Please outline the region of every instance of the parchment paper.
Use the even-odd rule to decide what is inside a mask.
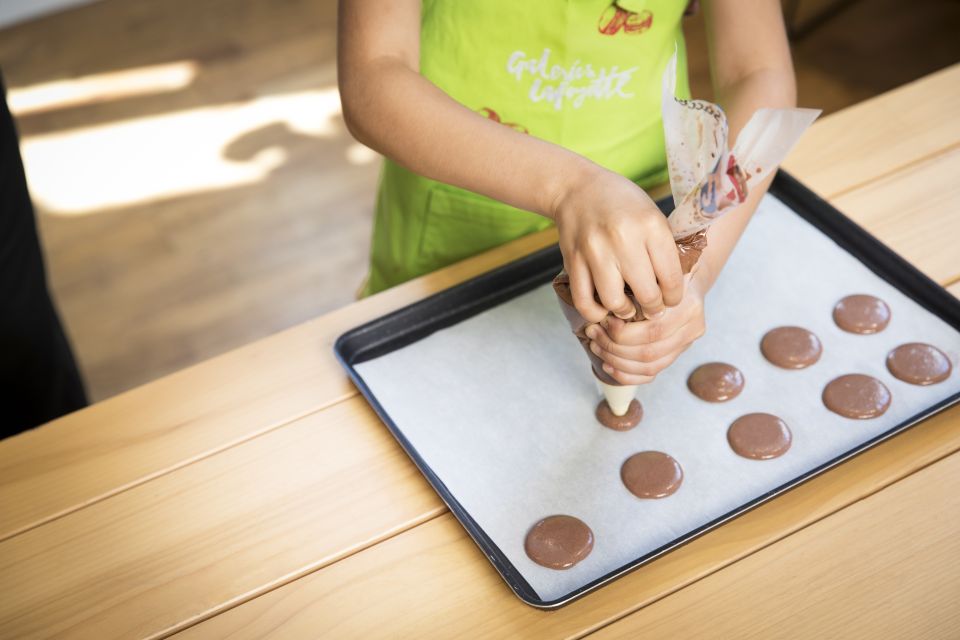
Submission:
[[[544,600],[557,599],[761,495],[873,437],[960,389],[960,334],[890,286],[772,196],[766,197],[706,302],[707,334],[652,383],[638,390],[645,414],[640,426],[629,432],[613,432],[598,425],[592,413],[600,396],[576,339],[572,340],[549,283],[537,289],[397,351],[355,367],[403,433],[459,501]],[[596,535],[592,554],[570,570],[558,571],[537,566],[523,553],[524,536],[536,521],[551,514],[571,514],[585,521]],[[892,392],[893,402],[884,417],[861,421],[846,419],[825,410],[820,398],[824,385],[839,374],[867,373],[881,379]],[[793,433],[793,447],[781,458],[757,462],[737,456],[727,445],[726,430],[736,417],[761,410],[784,418]],[[627,457],[641,450],[661,450],[677,458],[685,472],[684,484],[673,496],[658,500],[637,499],[620,483],[620,466]],[[949,379],[937,385],[918,387],[894,379],[885,368],[885,356],[892,348],[909,341],[929,342],[947,353],[955,368]],[[765,331],[781,325],[800,325],[817,333],[825,348],[820,362],[805,370],[781,370],[766,362],[757,345]],[[834,325],[831,314],[836,300],[853,293],[870,293],[888,302],[893,320],[885,331],[868,337],[845,333]],[[709,404],[691,395],[684,382],[693,368],[707,361],[724,361],[739,367],[747,380],[742,394],[728,403]]]

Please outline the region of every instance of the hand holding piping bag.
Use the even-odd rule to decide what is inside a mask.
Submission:
[[[663,77],[662,107],[668,166],[675,207],[667,221],[676,244],[684,274],[692,273],[707,243],[706,229],[723,215],[744,202],[751,188],[772,173],[820,112],[812,109],[758,109],[742,129],[732,150],[727,147],[728,126],[725,114],[716,104],[697,100],[683,101],[675,98],[676,53],[669,63]],[[624,319],[610,314],[600,322],[589,322],[576,308],[567,272],[562,272],[554,279],[554,288],[571,329],[580,341],[591,361],[592,369],[614,415],[624,415],[638,385],[649,381],[706,330],[702,310],[705,291],[694,285],[689,275],[685,275],[688,286],[680,303],[653,320],[645,319],[634,294],[628,286],[624,292],[635,308],[635,313]]]

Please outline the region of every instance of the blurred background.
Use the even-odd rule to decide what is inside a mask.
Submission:
[[[350,138],[341,117],[335,70],[336,0],[1,0],[0,5],[0,63],[8,88],[8,101],[19,126],[22,153],[42,235],[51,286],[94,402],[350,303],[364,278],[379,157]],[[793,42],[800,104],[833,112],[960,61],[960,3],[956,0],[783,0]],[[694,96],[711,98],[702,15],[686,22]]]

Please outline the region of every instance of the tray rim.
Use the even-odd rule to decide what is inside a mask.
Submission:
[[[545,610],[557,609],[686,544],[908,429],[928,418],[960,402],[959,391],[855,447],[654,550],[558,598],[547,601],[543,600],[464,508],[402,433],[354,366],[417,341],[432,333],[504,302],[549,281],[557,271],[558,246],[554,244],[509,262],[346,331],[338,337],[333,346],[335,357],[392,435],[517,597],[534,608]],[[777,172],[769,192],[885,281],[960,332],[960,301],[938,284],[782,169]],[[399,338],[395,336],[376,337],[379,331],[410,319],[428,307],[439,307],[427,321],[417,321],[406,327]],[[506,280],[506,284],[482,297],[472,297],[473,289],[481,284]],[[451,308],[443,303],[458,295],[470,301],[466,307]],[[354,342],[369,340],[369,351],[355,351]],[[672,201],[664,200],[657,203],[666,214],[672,207]],[[518,279],[507,277],[524,270],[535,270]],[[384,352],[378,351],[391,341],[399,342]]]

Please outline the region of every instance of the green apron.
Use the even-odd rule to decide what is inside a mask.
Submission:
[[[679,96],[689,97],[684,43],[680,24],[687,0],[553,0],[422,0],[420,73],[453,98],[482,116],[572,150],[646,187],[667,181],[666,164],[660,109],[661,75],[676,47],[679,51],[677,92]],[[471,192],[421,177],[386,159],[382,170],[376,206],[369,278],[361,294],[366,296],[553,224],[550,220]]]

